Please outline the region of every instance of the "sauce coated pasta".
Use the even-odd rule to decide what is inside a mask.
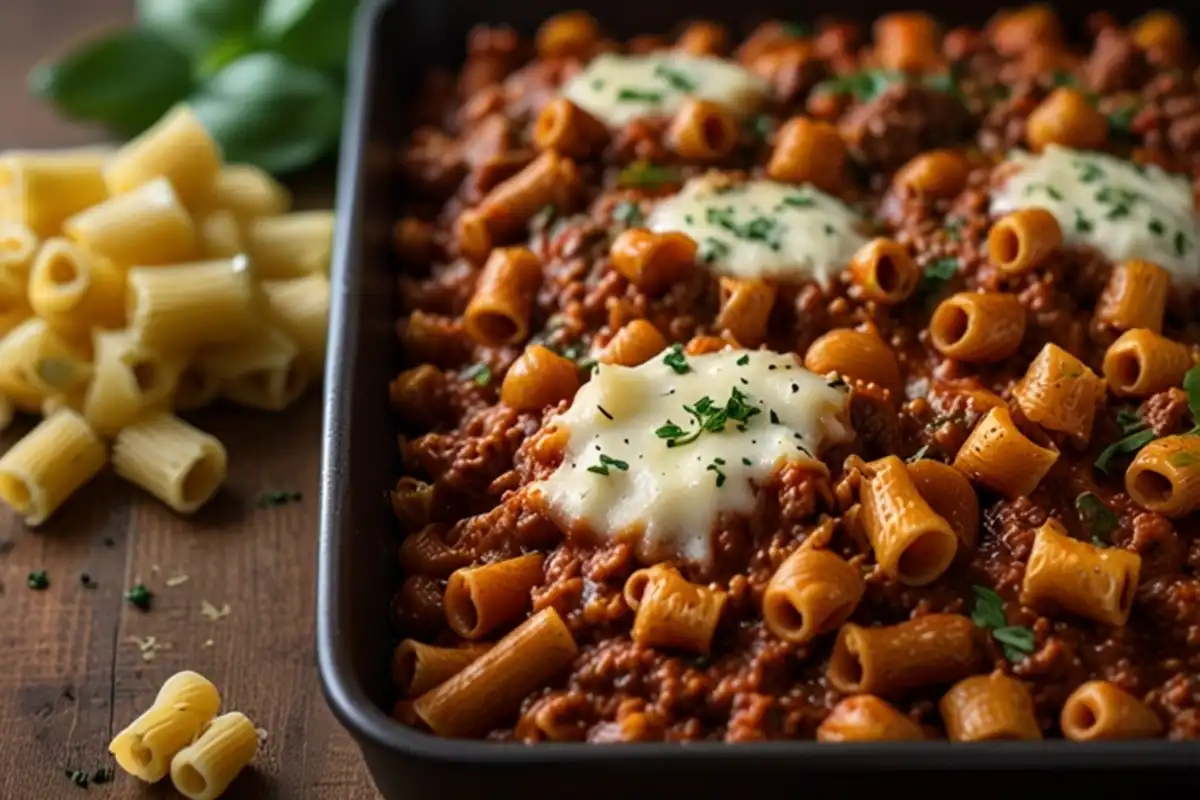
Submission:
[[[481,26],[471,37],[501,44],[470,49],[457,96],[435,75],[399,157],[402,202],[395,227],[401,366],[388,390],[400,431],[395,508],[402,582],[394,595],[396,720],[439,735],[507,741],[823,741],[1200,738],[1200,238],[1194,186],[1200,175],[1196,112],[1200,77],[1166,65],[1190,64],[1183,25],[1164,11],[1126,28],[1099,14],[1088,41],[1069,42],[1055,13],[1042,4],[1000,16],[984,29],[948,29],[923,12],[894,13],[864,27],[824,20],[810,30],[768,21],[739,43],[735,30],[700,20],[673,34],[618,42],[582,11],[549,19],[532,40]]]

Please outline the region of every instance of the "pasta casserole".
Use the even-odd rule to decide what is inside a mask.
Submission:
[[[431,72],[412,109],[416,124],[398,153],[402,208],[394,229],[402,365],[389,388],[403,469],[391,494],[402,578],[393,601],[395,719],[436,735],[531,743],[805,739],[823,741],[1200,738],[1200,243],[1194,186],[1200,161],[1200,79],[1182,22],[1158,10],[1128,24],[1096,11],[1076,41],[1048,5],[1000,11],[984,28],[949,28],[923,12],[894,12],[869,24],[765,22],[741,39],[719,24],[694,20],[671,34],[614,40],[582,11],[549,18],[530,40],[505,27],[475,27],[459,74]]]

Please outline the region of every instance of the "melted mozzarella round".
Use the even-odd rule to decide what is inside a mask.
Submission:
[[[849,439],[852,433],[845,423],[847,394],[800,366],[795,355],[737,349],[686,358],[678,350],[668,350],[636,368],[601,364],[592,379],[579,390],[570,408],[550,423],[568,432],[562,463],[547,480],[534,484],[554,522],[569,532],[609,539],[628,537],[635,542],[639,556],[646,562],[675,558],[704,562],[711,557],[713,527],[721,513],[749,514],[755,509],[756,491],[783,462],[812,460],[824,446]],[[726,420],[713,416],[725,408]]]
[[[671,116],[681,105],[686,97],[695,97],[714,102],[738,114],[748,114],[763,104],[769,87],[762,78],[729,61],[711,56],[701,56],[680,52],[665,52],[645,55],[602,54],[594,59],[564,86],[563,93],[569,100],[611,126],[621,126],[636,118]]]
[[[1049,210],[1058,220],[1066,242],[1093,247],[1113,263],[1136,258],[1153,262],[1170,271],[1176,286],[1200,286],[1200,239],[1191,184],[1154,166],[1144,166],[1100,153],[1079,151],[1052,145],[1039,155],[1020,152],[1010,155],[1010,162],[1020,168],[992,192],[991,212],[997,215],[1020,208],[1035,206]]]
[[[796,282],[815,281],[827,286],[867,240],[860,232],[863,222],[860,216],[838,199],[809,185],[798,186],[766,180],[753,180],[733,185],[721,173],[711,173],[689,181],[677,195],[661,201],[648,218],[648,227],[655,232],[682,231],[699,243],[698,258],[715,272],[741,278],[769,278]]]

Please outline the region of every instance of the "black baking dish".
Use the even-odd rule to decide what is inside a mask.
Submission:
[[[392,638],[386,610],[398,577],[389,509],[383,498],[394,481],[394,426],[386,400],[386,387],[397,367],[393,301],[395,272],[387,249],[396,187],[389,172],[396,146],[403,137],[403,109],[426,66],[460,63],[466,32],[475,22],[507,23],[527,33],[549,15],[568,7],[584,7],[619,35],[669,30],[684,19],[701,17],[736,23],[769,17],[812,17],[827,9],[774,0],[757,2],[751,14],[716,0],[663,4],[616,0],[520,0],[502,6],[481,0],[366,0],[357,29],[340,167],[339,210],[326,394],[318,607],[318,663],[329,705],[361,747],[371,773],[385,797],[536,796],[711,795],[785,788],[789,794],[819,788],[897,787],[896,778],[928,790],[1018,790],[1038,796],[1051,785],[1069,789],[1133,787],[1142,791],[1200,785],[1200,743],[1145,742],[1081,745],[1058,741],[1040,743],[823,745],[810,742],[596,746],[573,744],[509,745],[437,738],[400,725],[385,712],[390,700],[388,668]],[[917,4],[951,21],[981,22],[993,8],[940,1]],[[904,5],[874,0],[836,9],[844,16],[867,18]],[[1092,5],[1058,3],[1060,12],[1077,23]],[[1137,14],[1143,7],[1129,2],[1108,4],[1118,13]],[[1188,8],[1196,31],[1200,6]]]

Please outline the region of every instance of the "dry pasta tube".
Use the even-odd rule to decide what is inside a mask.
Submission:
[[[106,464],[107,454],[104,445],[80,415],[68,409],[63,409],[42,422],[0,457],[0,498],[14,509],[31,526],[41,524],[74,492],[93,477]]]
[[[464,550],[451,548],[436,531],[426,529],[406,536],[399,549],[400,564],[406,575],[420,575],[438,577],[448,577],[457,569],[468,566],[472,560],[470,554]],[[415,527],[418,521],[423,525],[428,523],[428,504],[432,501],[433,485],[408,478],[401,478],[392,493],[392,507],[398,510],[397,518],[410,527]],[[408,506],[411,510],[405,511],[404,506]]]
[[[299,347],[303,360],[316,375],[324,369],[330,299],[330,285],[328,279],[322,275],[315,274],[304,277],[281,281],[264,281],[259,285],[265,300],[265,312],[266,322],[284,333]]]
[[[200,255],[202,259],[210,260],[228,258],[232,258],[245,250],[241,226],[237,218],[231,211],[221,209],[212,212],[199,219],[197,229]]]
[[[311,381],[312,371],[302,357],[299,349],[290,338],[273,328],[263,327],[238,342],[207,348],[197,359],[200,370],[218,382],[221,395],[244,406],[276,411],[285,409],[300,397]]]
[[[541,150],[551,150],[565,156],[576,158],[585,158],[603,149],[609,135],[603,123],[563,96],[549,101],[541,110],[534,126],[532,136],[534,145]]]
[[[902,714],[887,702],[868,693],[846,698],[836,705],[817,729],[816,737],[819,742],[900,741],[920,741],[926,738],[921,727],[908,717]]]
[[[161,178],[149,182],[129,193],[113,197],[76,214],[63,222],[63,229],[68,236],[95,256],[109,259],[120,266],[149,266],[185,262],[194,259],[198,252],[196,232],[193,222],[168,180]]]
[[[970,171],[970,162],[960,153],[950,150],[934,150],[917,155],[898,170],[893,178],[893,186],[900,187],[919,195],[942,199],[954,197],[965,187]]]
[[[1095,315],[1098,320],[1118,330],[1141,328],[1160,334],[1171,283],[1171,275],[1165,268],[1151,262],[1138,260],[1121,262],[1114,269],[1096,306]]]
[[[285,214],[291,209],[292,199],[288,190],[266,172],[257,166],[242,164],[225,165],[217,175],[206,203],[214,209],[227,211],[242,223],[263,217],[272,217]]]
[[[465,330],[478,343],[493,346],[521,343],[528,335],[533,301],[542,277],[541,263],[533,252],[523,247],[497,248],[492,252],[479,276],[475,290],[463,316]]]
[[[238,712],[231,712],[216,718],[197,740],[181,750],[170,763],[171,780],[177,790],[190,800],[215,800],[223,794],[230,784],[255,756],[260,745],[257,730],[249,718]]]
[[[1016,295],[1005,293],[977,293],[965,292],[956,294],[940,302],[932,315],[929,325],[930,341],[940,353],[950,358],[971,363],[989,363],[1002,360],[1014,354],[1020,346],[1026,329],[1026,312]]]
[[[45,379],[41,366],[51,362],[73,363],[80,361],[80,353],[61,338],[43,319],[32,317],[20,323],[0,340],[0,390],[19,408],[26,411],[37,411],[47,395],[57,393],[60,387]]]
[[[105,259],[90,257],[81,249],[66,239],[56,237],[45,241],[33,264],[28,285],[29,300],[34,312],[68,337],[88,335],[93,327],[113,329],[123,327],[125,320],[125,273]]]
[[[1057,521],[1049,520],[1037,531],[1021,585],[1020,602],[1044,612],[1052,612],[1060,609],[1108,625],[1123,626],[1130,613],[1138,583],[1141,561],[1140,555],[1118,548],[1101,548],[1071,538]]]
[[[131,330],[149,347],[167,351],[186,352],[203,345],[236,342],[258,328],[258,297],[245,258],[239,256],[233,259],[203,262],[154,269],[138,268],[130,270],[128,277],[127,313]]]
[[[1144,328],[1125,331],[1106,351],[1103,364],[1104,376],[1110,391],[1117,396],[1145,397],[1179,385],[1193,362],[1190,349],[1185,345]]]
[[[436,688],[419,697],[414,704],[415,713],[439,736],[467,737],[481,734],[517,711],[522,700],[532,691],[543,686],[574,659],[578,650],[570,631],[556,610],[549,607],[535,614],[503,638],[485,654]]]
[[[953,741],[1041,740],[1042,735],[1036,719],[1031,696],[1023,683],[999,672],[988,675],[973,676],[960,681],[947,692],[939,702],[939,709],[949,737]]]
[[[1060,725],[1065,737],[1073,741],[1088,741],[1149,738],[1159,736],[1163,729],[1161,720],[1146,704],[1111,682],[1095,679],[1081,685],[1067,698],[1060,715]]]
[[[1131,499],[1141,507],[1174,518],[1183,517],[1200,507],[1200,437],[1193,435],[1177,435],[1163,438],[1146,445],[1133,460],[1126,472],[1125,487]]]
[[[703,655],[709,654],[713,636],[727,598],[726,592],[693,584],[682,577],[675,569],[660,564],[650,568],[638,570],[626,580],[623,592],[627,603],[636,613],[631,636],[636,643],[644,647],[680,648]]]
[[[5,336],[31,317],[33,313],[28,303],[28,294],[25,279],[9,278],[0,273],[0,338]]]
[[[535,553],[481,566],[456,570],[448,580],[444,597],[444,606],[447,625],[456,633],[466,639],[478,639],[499,627],[515,620],[527,611],[531,602],[531,590],[543,581],[543,555]]]
[[[1052,143],[1069,148],[1088,150],[1103,149],[1108,137],[1108,119],[1095,108],[1081,91],[1067,87],[1058,87],[1030,113],[1026,123],[1026,140],[1031,150],[1039,153]]]
[[[113,463],[117,474],[151,493],[179,513],[191,514],[207,502],[225,480],[227,468],[226,450],[219,440],[166,412],[161,412],[148,416],[125,428],[118,434],[113,447]]]
[[[179,106],[168,113],[153,126],[121,148],[104,166],[104,179],[113,196],[130,192],[155,179],[162,178],[169,180],[181,201],[189,208],[210,194],[221,166],[222,157],[217,144],[188,107]]]
[[[638,319],[625,324],[612,338],[601,353],[598,360],[602,363],[633,367],[648,361],[667,347],[667,341],[660,331],[648,320]]]
[[[899,366],[891,349],[875,332],[847,329],[836,329],[821,336],[810,345],[804,357],[804,366],[815,374],[826,376],[831,374],[875,384],[897,396],[903,388]]]
[[[329,275],[335,218],[333,211],[303,211],[272,217],[258,218],[249,223],[245,230],[245,246],[257,278],[264,280],[288,279],[314,273]]]
[[[995,222],[989,231],[988,240],[988,251],[991,262],[1003,273],[1014,275],[1028,271],[1040,265],[1061,246],[1063,238],[1061,229],[1054,215],[1042,208],[1033,207],[1011,212]]]
[[[580,384],[578,367],[574,362],[540,345],[533,345],[526,349],[510,367],[502,383],[500,395],[501,401],[512,408],[522,411],[538,411],[562,401],[573,398]]]
[[[394,650],[392,662],[392,678],[399,692],[406,697],[418,696],[434,688],[462,670],[490,649],[491,644],[473,644],[460,647],[438,647],[421,643],[411,639],[405,639]]]
[[[810,183],[824,191],[834,191],[844,183],[844,167],[846,156],[846,146],[838,132],[831,124],[802,117],[793,117],[784,123],[777,134],[775,146],[766,168],[768,176],[774,180],[791,183]]]
[[[914,687],[955,681],[975,671],[980,659],[976,644],[976,629],[969,618],[955,614],[929,614],[892,626],[868,629],[848,622],[841,627],[829,663],[827,677],[833,687],[844,693],[867,693],[892,697]]]
[[[977,495],[968,478],[952,466],[929,459],[922,459],[907,465],[907,470],[918,492],[935,513],[947,521],[958,537],[960,549],[972,550],[977,543],[981,514]]]
[[[664,292],[672,285],[690,276],[694,270],[697,247],[697,243],[685,234],[677,232],[655,233],[640,228],[623,231],[612,244],[610,255],[614,269],[642,291],[654,295]]]
[[[148,409],[165,406],[175,390],[184,362],[180,357],[163,353],[146,346],[130,331],[96,331],[94,335],[94,372],[83,403],[83,412],[90,425],[102,436],[111,437]]]
[[[17,222],[0,219],[0,282],[8,282],[23,288],[27,282],[30,269],[39,247],[39,238],[29,227]]]
[[[740,132],[737,120],[719,104],[689,97],[677,110],[667,131],[667,140],[672,150],[684,159],[715,160],[727,156],[737,145]]]
[[[900,303],[912,293],[920,276],[918,267],[906,248],[894,240],[880,237],[873,240],[862,246],[851,259],[849,269],[855,284],[866,299],[888,305]]]
[[[994,407],[977,424],[956,455],[953,466],[973,480],[1010,498],[1028,496],[1058,459],[1058,451],[1034,443],[1017,428],[1007,407]]]
[[[715,321],[716,328],[725,330],[736,340],[747,348],[758,347],[766,338],[771,312],[776,300],[777,290],[774,286],[762,280],[721,277],[719,281],[720,293],[720,310]]]
[[[90,207],[103,202],[108,196],[101,169],[104,160],[102,156],[78,153],[12,153],[0,158],[0,198],[8,198],[9,218],[21,224],[40,237],[56,236],[66,219]]]
[[[215,686],[193,671],[175,674],[164,684],[152,706],[112,739],[109,750],[123,770],[146,782],[156,782],[168,774],[171,759],[195,738],[213,718],[220,706],[220,698]]]
[[[801,644],[838,627],[853,613],[864,593],[865,589],[859,570],[832,552],[801,547],[781,564],[770,580],[764,593],[762,611],[764,622],[768,629],[781,639],[796,644]]]
[[[880,567],[886,575],[907,585],[916,586],[926,585],[936,579],[949,567],[957,551],[958,538],[948,522],[936,513],[920,495],[903,461],[894,455],[866,464],[860,489],[861,519]]]
[[[1029,365],[1022,379],[1013,389],[1013,396],[1026,418],[1046,429],[1062,432],[1082,443],[1090,438],[1097,407],[1104,400],[1106,389],[1104,382],[1086,365],[1074,356],[1053,343],[1047,343]]]

